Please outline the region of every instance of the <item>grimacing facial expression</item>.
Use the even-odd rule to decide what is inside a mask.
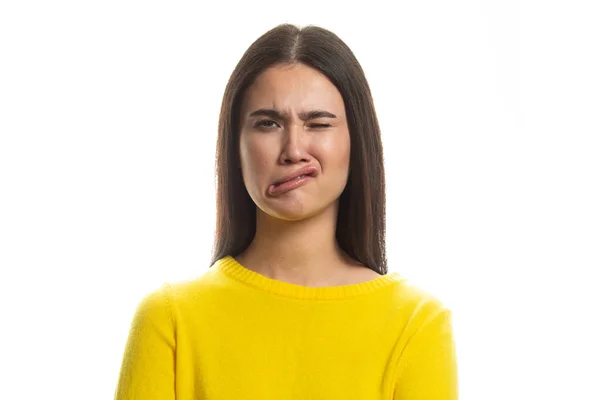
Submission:
[[[246,189],[257,207],[257,212],[263,212],[275,218],[291,221],[307,218],[323,212],[331,207],[337,207],[337,202],[347,183],[350,158],[350,137],[343,98],[333,83],[324,75],[314,68],[299,63],[291,65],[276,65],[263,71],[245,92],[242,101],[240,113],[240,135],[239,150],[242,174]],[[290,184],[273,185],[288,175],[308,166],[311,175]]]

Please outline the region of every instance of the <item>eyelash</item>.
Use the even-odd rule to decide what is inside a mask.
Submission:
[[[255,125],[255,127],[259,127],[270,128],[270,126],[267,126],[262,123],[268,122],[266,123],[271,122],[276,123],[275,121],[271,120],[264,120],[257,122]],[[318,128],[324,128],[329,127],[332,125],[326,124],[312,124],[311,127]]]

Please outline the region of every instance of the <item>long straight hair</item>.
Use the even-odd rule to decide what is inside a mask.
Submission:
[[[383,155],[380,131],[370,89],[363,70],[350,48],[335,34],[321,27],[310,25],[300,28],[290,24],[281,24],[263,34],[247,49],[232,73],[226,86],[220,112],[215,165],[216,183],[216,227],[211,264],[227,255],[235,256],[244,251],[253,240],[256,230],[256,206],[246,190],[239,165],[240,107],[245,91],[262,71],[274,65],[302,63],[321,72],[336,86],[344,101],[351,142],[349,175],[346,186],[340,196],[336,230],[336,239],[341,249],[354,259],[382,275],[387,274],[387,265],[385,239],[385,181]]]

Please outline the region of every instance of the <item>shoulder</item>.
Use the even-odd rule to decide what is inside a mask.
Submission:
[[[164,330],[171,329],[177,326],[182,313],[188,310],[198,309],[203,304],[211,304],[215,303],[208,298],[214,293],[214,290],[208,290],[215,287],[214,282],[213,271],[207,271],[194,278],[165,281],[161,284],[146,292],[138,302],[135,312],[133,324],[136,328],[143,329],[153,327]]]
[[[178,302],[196,299],[202,295],[206,295],[213,293],[221,288],[229,286],[229,282],[219,269],[219,264],[221,259],[212,265],[201,270],[197,271],[195,275],[176,280],[172,280],[166,283],[170,295],[173,300]]]
[[[226,275],[222,274],[218,267],[218,263],[217,263],[198,271],[192,275],[166,281],[158,288],[149,292],[142,301],[145,309],[154,309],[165,307],[172,315],[175,321],[182,310],[189,309],[197,309],[206,305],[214,305],[223,295],[227,296],[231,291],[232,284]]]
[[[144,294],[138,302],[135,313],[134,319],[134,323],[141,324],[153,323],[154,325],[168,323],[172,321],[171,301],[170,288],[168,283],[163,283],[160,287],[152,289]]]
[[[401,328],[393,356],[396,361],[394,373],[395,389],[394,399],[402,399],[423,396],[423,398],[457,399],[457,381],[456,352],[452,322],[452,312],[442,300],[420,287],[413,285],[404,285],[397,293],[398,298],[410,305],[403,316]]]
[[[175,322],[170,301],[169,289],[167,284],[164,284],[145,293],[137,303],[130,325],[130,331],[128,341],[127,348],[149,347],[154,347],[158,337],[163,343],[166,342],[170,346],[174,346],[174,334]]]
[[[445,301],[425,288],[415,284],[406,279],[400,279],[391,292],[391,302],[396,308],[401,315],[400,317],[405,323],[406,328],[417,330],[423,325],[427,325],[435,321],[446,320],[450,319],[452,312]]]

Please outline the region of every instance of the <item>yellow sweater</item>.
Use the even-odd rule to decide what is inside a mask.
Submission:
[[[225,257],[196,279],[163,285],[145,296],[140,302],[131,324],[115,394],[116,400],[365,400],[454,400],[458,398],[456,361],[450,311],[438,299],[411,285],[395,271],[366,282],[342,286],[306,287],[268,278],[244,267],[231,257]]]

